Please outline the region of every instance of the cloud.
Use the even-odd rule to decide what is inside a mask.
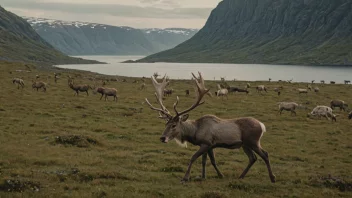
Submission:
[[[10,0],[2,0],[4,5],[9,7],[16,8],[29,9],[58,11],[70,13],[93,14],[106,14],[114,16],[125,17],[148,18],[175,18],[184,19],[188,18],[199,19],[206,19],[211,11],[211,8],[170,8],[172,9],[153,7],[146,7],[126,5],[112,4],[90,4],[68,3],[50,3],[42,2],[34,0],[30,0],[23,2],[16,1]],[[166,4],[167,6],[174,2],[170,0],[143,0],[141,1],[154,2],[159,2],[160,5]]]

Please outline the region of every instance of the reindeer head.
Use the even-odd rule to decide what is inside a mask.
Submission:
[[[160,138],[160,142],[166,143],[174,138],[180,134],[182,130],[181,123],[186,121],[190,115],[186,114],[198,106],[202,105],[205,102],[201,102],[203,96],[210,90],[205,88],[204,81],[200,72],[199,73],[199,79],[192,73],[198,90],[198,94],[196,102],[189,108],[181,112],[177,112],[177,106],[179,102],[179,98],[177,95],[177,99],[173,106],[175,112],[175,116],[172,116],[171,114],[163,104],[162,101],[163,91],[168,84],[168,81],[166,81],[166,76],[164,76],[163,81],[160,83],[158,83],[153,75],[151,78],[156,91],[155,94],[157,101],[162,108],[156,108],[149,102],[147,98],[145,99],[147,103],[151,109],[159,112],[159,118],[167,120],[166,126],[162,135]]]

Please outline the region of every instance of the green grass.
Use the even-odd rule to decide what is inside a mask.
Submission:
[[[196,119],[205,114],[214,114],[222,118],[233,118],[247,116],[252,116],[265,123],[267,130],[261,141],[263,148],[269,152],[273,171],[277,178],[277,184],[270,183],[265,164],[260,158],[253,166],[244,180],[237,179],[249,161],[242,150],[215,149],[218,166],[226,178],[219,179],[210,163],[207,164],[207,179],[203,181],[198,179],[201,174],[201,159],[197,160],[192,169],[191,181],[185,185],[179,184],[190,158],[199,147],[190,145],[187,149],[181,148],[173,141],[168,144],[161,144],[159,140],[165,123],[157,118],[157,113],[149,109],[143,102],[145,96],[154,101],[152,85],[147,79],[148,88],[145,92],[138,90],[139,84],[132,84],[132,79],[127,78],[128,83],[111,82],[106,86],[118,88],[119,102],[99,100],[99,95],[90,94],[87,98],[85,94],[75,97],[73,92],[67,85],[66,75],[76,76],[77,71],[61,70],[61,77],[56,85],[53,80],[53,73],[32,68],[32,73],[19,73],[13,71],[19,69],[26,70],[25,64],[13,63],[0,63],[0,84],[1,88],[0,101],[0,197],[314,197],[351,197],[352,152],[351,121],[347,119],[347,113],[336,111],[340,116],[336,124],[326,120],[310,120],[305,116],[316,104],[327,105],[331,99],[338,98],[350,102],[352,86],[330,85],[320,86],[321,92],[317,94],[310,92],[307,96],[291,91],[293,87],[305,87],[305,84],[283,84],[284,90],[279,98],[273,91],[263,95],[257,94],[252,87],[250,95],[240,94],[231,95],[228,101],[215,98],[205,97],[206,103],[189,114],[191,119]],[[189,107],[194,100],[193,93],[190,98],[184,96],[184,89],[193,90],[191,81],[180,81],[172,80],[170,86],[176,90],[176,94],[166,99],[165,104],[170,108],[178,94],[180,98],[179,110]],[[310,102],[309,110],[297,110],[297,117],[291,117],[287,111],[281,116],[276,115],[278,101],[294,101],[300,103]],[[48,88],[46,93],[32,90],[30,83],[37,73],[46,81],[46,76],[51,75],[48,79]],[[23,77],[27,86],[22,90],[17,88],[10,80],[14,77]],[[82,76],[75,79],[75,83],[94,83],[83,77],[96,75],[88,72],[79,72]],[[252,82],[252,86],[265,83],[271,89],[280,83]],[[214,91],[217,82],[207,81],[206,86]],[[140,108],[144,108],[142,113],[134,113],[128,108]],[[231,85],[244,86],[247,82],[227,82]],[[10,189],[22,192],[6,192]],[[333,180],[340,177],[341,182]]]

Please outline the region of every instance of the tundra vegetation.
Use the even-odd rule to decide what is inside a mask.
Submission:
[[[0,174],[0,197],[223,197],[351,197],[352,147],[351,122],[348,118],[348,112],[341,112],[336,108],[336,114],[340,114],[336,123],[322,119],[310,119],[306,117],[318,104],[329,106],[332,99],[339,98],[349,104],[352,97],[352,86],[339,84],[326,84],[319,94],[308,94],[306,98],[298,95],[292,88],[304,87],[304,84],[271,81],[267,95],[256,94],[256,87],[267,82],[251,82],[250,94],[230,94],[228,100],[221,102],[214,97],[204,97],[205,104],[192,111],[189,119],[194,120],[206,114],[213,114],[221,118],[254,117],[264,123],[267,131],[260,142],[270,155],[272,170],[276,176],[276,183],[272,184],[268,178],[268,172],[263,160],[259,157],[243,180],[238,179],[248,162],[248,157],[240,150],[214,149],[217,165],[224,176],[221,180],[208,159],[206,180],[201,179],[202,169],[201,158],[194,162],[189,183],[179,184],[186,171],[190,158],[200,147],[189,144],[188,148],[181,148],[173,141],[163,145],[159,139],[165,126],[165,122],[156,118],[155,113],[144,103],[144,98],[150,98],[153,105],[156,106],[152,88],[142,92],[138,89],[140,85],[132,83],[134,79],[126,77],[127,83],[117,82],[110,82],[109,87],[115,87],[119,92],[119,102],[101,102],[97,96],[74,95],[67,85],[67,81],[63,79],[54,84],[54,78],[48,79],[50,87],[46,93],[33,91],[30,86],[19,89],[15,88],[11,80],[17,76],[9,71],[26,69],[25,64],[0,62],[0,83],[3,93],[0,97]],[[185,97],[185,89],[191,90],[193,81],[189,80],[180,81],[171,79],[172,87],[176,90],[172,97],[166,98],[163,102],[168,109],[172,109],[176,96],[181,97],[177,109],[188,109],[195,101],[195,94],[192,90],[189,97]],[[294,101],[300,104],[307,104],[308,109],[299,111],[296,116],[277,116],[277,103],[282,101]],[[75,81],[86,84],[93,83],[84,77],[95,77],[95,73],[60,70],[61,77],[80,75],[83,77],[75,77]],[[31,65],[32,71],[42,76],[52,75],[53,71],[38,70]],[[20,73],[25,82],[32,82],[33,73]],[[206,81],[207,88],[214,92],[218,82]],[[280,97],[270,88],[284,86]],[[247,82],[230,82],[231,86],[244,87]],[[145,108],[141,113],[134,113],[134,109]],[[145,83],[151,84],[148,78]]]

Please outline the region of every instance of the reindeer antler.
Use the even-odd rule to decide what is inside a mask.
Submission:
[[[198,72],[199,74],[199,78],[198,78],[192,73],[193,76],[198,90],[198,96],[196,102],[189,108],[179,113],[177,110],[177,106],[179,102],[179,97],[177,97],[177,99],[173,106],[176,113],[176,117],[180,116],[189,112],[198,106],[204,104],[204,100],[202,103],[201,101],[205,94],[207,94],[209,90],[205,88],[204,80],[200,72]]]
[[[163,92],[168,83],[166,80],[166,74],[163,78],[163,81],[160,83],[158,83],[154,76],[151,77],[153,85],[156,91],[155,94],[157,101],[161,107],[162,108],[156,108],[153,106],[151,104],[148,100],[147,97],[145,100],[152,110],[159,111],[159,118],[164,119],[171,119],[172,117],[170,113],[163,104],[162,101]]]

